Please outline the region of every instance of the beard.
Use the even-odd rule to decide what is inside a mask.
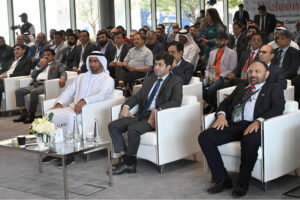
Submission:
[[[70,46],[72,46],[76,44],[74,43],[69,41],[68,44]]]
[[[221,44],[218,44],[217,47],[218,48],[220,49],[224,47],[225,45],[225,43]]]
[[[108,41],[99,41],[99,43],[101,46],[105,46],[106,45]]]

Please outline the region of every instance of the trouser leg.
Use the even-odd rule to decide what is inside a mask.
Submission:
[[[241,183],[248,184],[251,177],[251,172],[252,172],[255,165],[257,159],[259,146],[261,145],[261,132],[259,129],[257,132],[253,132],[246,135],[242,137],[241,142],[241,158],[240,173],[239,182]]]
[[[216,96],[217,90],[219,90],[223,85],[224,81],[223,80],[219,80],[209,86],[205,91],[204,96],[204,97],[206,101],[207,102],[212,106],[214,106],[216,103]]]
[[[16,105],[17,107],[21,107],[25,106],[25,99],[24,99],[27,94],[30,94],[31,90],[35,87],[31,85],[30,86],[17,89],[15,92],[16,100]]]
[[[31,90],[30,95],[30,101],[29,112],[30,114],[34,114],[36,112],[38,101],[39,103],[39,96],[40,94],[44,94],[45,93],[44,90],[44,85],[41,85]]]

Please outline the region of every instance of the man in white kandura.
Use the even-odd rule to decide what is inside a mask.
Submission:
[[[87,58],[86,64],[88,71],[85,73],[80,74],[74,82],[57,98],[56,103],[53,109],[47,111],[46,115],[53,113],[52,121],[55,125],[66,124],[63,128],[65,133],[72,133],[73,131],[74,118],[77,114],[77,121],[79,125],[81,122],[81,115],[82,109],[84,105],[93,103],[105,100],[112,97],[113,92],[114,88],[114,81],[109,75],[107,68],[107,61],[104,55],[97,51],[93,51]],[[68,165],[74,163],[74,157],[68,157],[66,163]],[[48,162],[54,159],[50,157],[43,158],[43,162]],[[67,104],[71,101],[74,96],[74,101],[67,107],[62,106]],[[61,161],[57,163],[58,168],[62,166]]]

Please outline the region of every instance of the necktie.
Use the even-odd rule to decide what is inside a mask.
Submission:
[[[252,86],[248,87],[245,89],[243,97],[240,103],[242,105],[246,104],[246,103],[251,96],[255,90],[255,85],[250,85]]]
[[[265,29],[265,21],[264,17],[262,17],[261,24],[261,31],[264,31]]]
[[[280,65],[281,61],[281,57],[283,50],[281,49],[280,48],[279,53],[277,57],[277,64]]]
[[[140,118],[143,117],[146,112],[147,112],[151,105],[152,101],[153,101],[155,96],[158,91],[160,85],[163,79],[159,78],[156,83],[147,101],[145,106],[142,110],[141,113],[138,114],[139,119]]]
[[[243,72],[247,72],[248,67],[251,63],[254,57],[255,51],[252,51],[251,55],[247,62],[246,63],[243,69]]]

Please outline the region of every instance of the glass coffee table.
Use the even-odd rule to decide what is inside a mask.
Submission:
[[[48,148],[43,148],[39,147],[36,143],[32,143],[26,144],[26,148],[19,148],[14,137],[10,139],[0,141],[0,148],[10,149],[20,151],[32,153],[39,155],[39,172],[41,173],[43,172],[42,165],[42,158],[47,157],[45,156],[50,156],[62,159],[62,164],[64,187],[64,195],[65,199],[69,199],[68,182],[67,169],[66,162],[67,156],[70,156],[88,151],[96,151],[100,150],[107,149],[108,172],[109,180],[109,186],[113,185],[112,175],[111,152],[111,141],[105,141],[97,143],[91,142],[87,142],[83,140],[77,141],[73,140],[69,140],[62,142],[56,143],[52,145]]]

